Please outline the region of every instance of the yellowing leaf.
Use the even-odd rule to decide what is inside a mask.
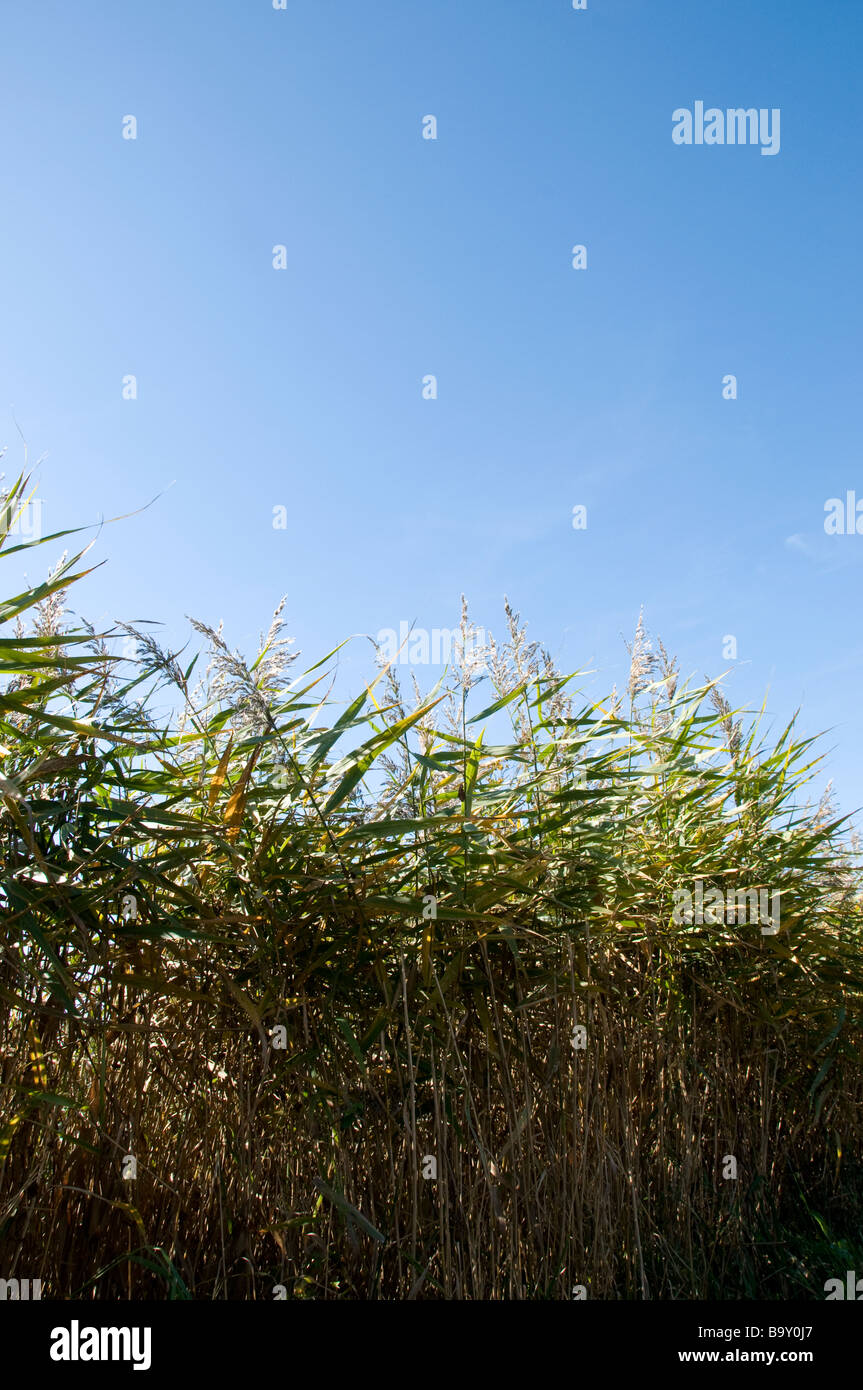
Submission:
[[[26,1111],[22,1111],[16,1115],[13,1115],[0,1133],[0,1169],[1,1171],[10,1150],[15,1131],[23,1118]]]
[[[253,752],[237,786],[228,801],[224,816],[228,839],[232,841],[238,837],[242,823],[250,777],[261,750],[260,744]]]
[[[48,1090],[48,1075],[40,1038],[32,1021],[27,1028],[30,1061],[29,1074],[30,1083],[34,1086],[44,1090]]]
[[[233,734],[231,734],[226,748],[220,760],[211,784],[208,797],[208,812],[212,811],[224,783],[233,746]]]

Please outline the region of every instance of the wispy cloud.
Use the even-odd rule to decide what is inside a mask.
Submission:
[[[833,571],[859,563],[863,555],[863,547],[854,546],[854,537],[835,537],[817,533],[795,533],[787,537],[784,542],[786,549],[797,554],[825,571]]]

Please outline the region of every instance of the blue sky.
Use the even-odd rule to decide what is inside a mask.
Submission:
[[[824,502],[862,488],[860,394],[861,165],[856,55],[863,40],[863,7],[854,0],[726,0],[722,5],[664,0],[591,0],[581,13],[567,0],[286,0],[194,0],[77,6],[9,0],[0,15],[0,439],[8,478],[22,462],[16,419],[40,468],[46,530],[130,512],[163,493],[148,511],[102,530],[94,554],[107,563],[76,592],[75,605],[93,621],[158,619],[167,643],[186,640],[186,614],[224,625],[229,643],[250,650],[281,595],[306,665],[347,636],[413,622],[425,629],[456,626],[462,590],[479,625],[498,632],[506,593],[564,669],[595,667],[594,696],[623,681],[638,611],[696,678],[733,666],[728,698],[767,706],[776,727],[800,705],[802,731],[828,730],[829,770],[844,811],[863,805],[859,686],[863,651],[858,612],[863,536],[826,536]],[[781,151],[771,158],[750,146],[676,146],[671,112],[696,103],[781,110]],[[369,645],[355,643],[342,658],[347,691],[369,676]],[[572,269],[572,245],[587,246],[587,269]],[[587,506],[587,530],[571,527],[573,505]],[[722,659],[725,635],[737,637],[738,662]],[[438,400],[422,399],[425,375],[438,377]],[[738,399],[722,399],[725,374],[737,376]],[[125,375],[137,376],[138,399],[121,398]],[[427,114],[438,118],[438,140],[421,138]],[[122,139],[124,116],[137,117],[137,140]],[[287,269],[273,269],[273,245],[287,247]],[[287,506],[287,529],[272,529],[276,505]]]

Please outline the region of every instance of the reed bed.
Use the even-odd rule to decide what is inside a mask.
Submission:
[[[353,702],[336,706],[329,691],[336,652],[300,675],[278,611],[255,659],[247,664],[212,627],[194,623],[205,654],[184,667],[146,632],[97,633],[68,619],[65,595],[85,574],[80,553],[2,607],[0,993],[0,1277],[42,1278],[44,1298],[678,1299],[823,1297],[823,1282],[863,1264],[861,903],[857,846],[829,797],[813,796],[820,754],[790,726],[771,737],[761,712],[732,711],[715,680],[681,683],[676,665],[638,622],[627,690],[584,702],[578,676],[562,677],[507,604],[504,639],[476,653],[465,606],[457,658],[431,693],[402,690],[394,663],[376,665]],[[679,921],[674,894],[698,884],[728,892],[781,892],[781,928],[771,935],[751,921]],[[9,491],[1,533],[10,554],[9,520],[26,495],[23,477]],[[134,636],[135,658],[116,654],[122,636]]]

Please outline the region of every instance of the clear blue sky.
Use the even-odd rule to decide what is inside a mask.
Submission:
[[[721,672],[723,635],[737,636],[739,660],[727,692],[734,703],[768,701],[776,724],[802,704],[802,730],[832,729],[830,772],[845,811],[863,804],[860,722],[862,536],[825,536],[824,501],[863,488],[861,457],[861,151],[858,82],[863,23],[860,0],[590,0],[586,13],[554,0],[290,0],[282,13],[268,0],[5,1],[0,18],[0,434],[8,477],[22,459],[12,408],[40,469],[49,530],[134,510],[176,480],[154,507],[101,533],[95,552],[108,562],[75,596],[90,620],[160,619],[166,642],[185,640],[185,613],[224,626],[230,644],[250,649],[281,595],[307,665],[349,634],[414,622],[425,628],[455,626],[462,590],[478,623],[497,631],[505,592],[565,669],[595,666],[594,695],[623,680],[639,606],[688,675]],[[781,150],[674,145],[671,112],[695,104],[781,109]],[[348,651],[344,673],[355,690],[369,670],[368,643]],[[588,246],[587,270],[572,270],[573,244]],[[438,141],[422,140],[422,117],[437,116]],[[437,375],[439,399],[422,400],[422,378]],[[138,400],[122,400],[122,378],[137,376]],[[570,525],[576,503],[588,506],[587,531]],[[273,245],[287,246],[288,269],[272,269]],[[288,530],[272,529],[275,505],[288,506]],[[722,378],[738,377],[738,400],[723,400]],[[138,140],[121,138],[125,115],[137,117]]]

